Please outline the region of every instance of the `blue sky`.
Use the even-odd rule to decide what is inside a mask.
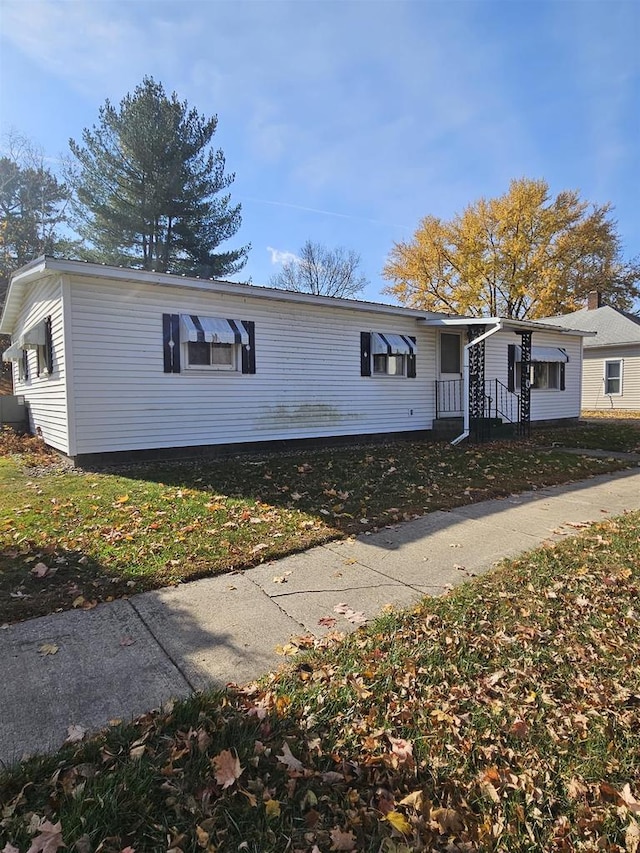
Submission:
[[[640,2],[636,0],[443,0],[259,0],[152,2],[141,0],[0,0],[0,132],[15,130],[34,140],[54,165],[71,137],[79,141],[83,128],[93,125],[106,98],[116,104],[148,74],[208,116],[216,112],[220,124],[213,142],[225,152],[228,170],[237,173],[231,196],[243,206],[243,227],[229,246],[252,242],[248,265],[240,276],[265,285],[286,253],[295,253],[307,238],[359,251],[369,284],[364,298],[383,301],[381,270],[394,241],[410,239],[421,218],[429,213],[448,219],[475,199],[502,194],[513,177],[546,178],[553,193],[576,188],[587,201],[613,203],[627,259],[640,254]]]

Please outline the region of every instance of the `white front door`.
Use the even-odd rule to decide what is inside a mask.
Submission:
[[[439,355],[438,414],[442,417],[459,417],[463,415],[462,389],[462,335],[458,332],[447,332],[441,331],[439,337]]]

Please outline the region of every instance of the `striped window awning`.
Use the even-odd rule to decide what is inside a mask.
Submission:
[[[37,347],[46,345],[46,321],[42,319],[42,321],[24,331],[19,340],[18,345],[21,349],[37,349]]]
[[[565,350],[561,348],[546,346],[532,346],[531,351],[531,362],[556,362],[569,363],[569,357]],[[522,361],[522,350],[520,346],[516,344],[515,349],[515,359],[518,363]]]
[[[4,362],[8,362],[12,361],[16,362],[21,360],[23,356],[23,349],[16,344],[12,344],[3,352],[2,359]]]
[[[377,355],[381,354],[388,355],[414,355],[417,349],[416,344],[410,337],[404,335],[373,332],[372,335],[372,354]]]
[[[181,336],[185,341],[192,342],[222,344],[249,344],[249,336],[241,321],[237,320],[195,315],[180,315]]]

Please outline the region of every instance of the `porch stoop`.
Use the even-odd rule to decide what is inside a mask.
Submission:
[[[432,429],[438,438],[453,438],[461,434],[464,428],[464,422],[463,417],[443,417],[434,419]]]

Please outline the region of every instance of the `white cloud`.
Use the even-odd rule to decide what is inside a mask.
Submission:
[[[267,250],[271,256],[271,263],[275,265],[293,262],[300,263],[302,259],[293,253],[288,251],[282,251],[267,245]]]

